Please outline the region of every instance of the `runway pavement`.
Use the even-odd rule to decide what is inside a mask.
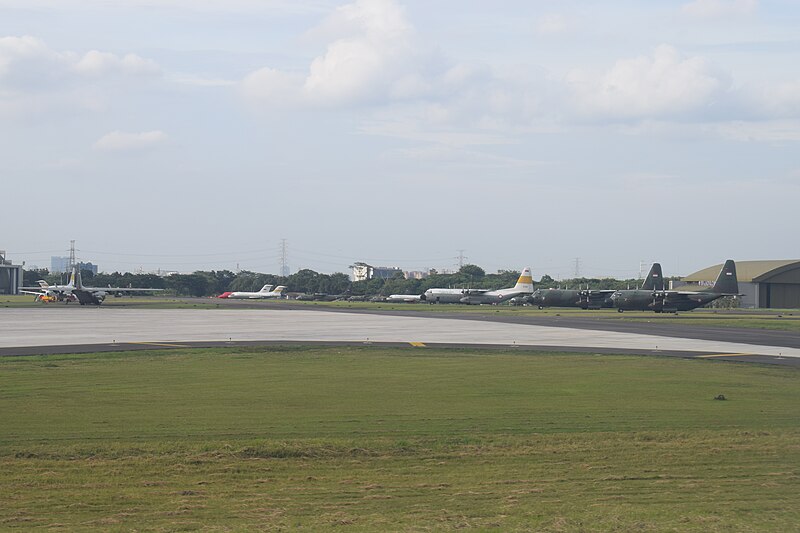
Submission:
[[[0,355],[115,350],[125,346],[142,347],[268,343],[280,342],[381,343],[427,346],[433,345],[531,348],[604,353],[653,353],[691,357],[707,357],[777,363],[795,366],[800,365],[800,347],[734,342],[723,339],[695,339],[662,335],[481,320],[421,316],[401,316],[382,314],[330,312],[318,310],[282,309],[146,309],[99,307],[66,307],[62,308],[0,309]]]

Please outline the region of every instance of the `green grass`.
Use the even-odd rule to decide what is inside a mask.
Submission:
[[[287,529],[358,531],[481,530],[789,531],[800,521],[795,495],[800,487],[800,373],[794,369],[685,359],[423,349],[278,347],[140,352],[88,355],[0,358],[0,529],[209,530]],[[713,400],[722,393],[729,401]]]

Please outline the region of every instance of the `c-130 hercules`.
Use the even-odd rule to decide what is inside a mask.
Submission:
[[[620,313],[626,310],[640,310],[671,313],[690,310],[703,306],[715,300],[725,296],[735,296],[739,295],[735,264],[734,260],[729,259],[724,264],[714,284],[710,289],[697,291],[664,290],[663,281],[660,289],[647,290],[643,289],[626,291],[615,291],[610,298]]]
[[[641,291],[651,293],[655,290],[663,290],[664,288],[661,266],[659,263],[654,263],[651,268],[640,289],[628,291],[617,291],[613,289],[538,289],[530,296],[526,298],[527,303],[532,303],[542,309],[546,307],[575,307],[594,310],[604,308],[611,308],[615,306],[611,296],[617,292],[636,293]]]

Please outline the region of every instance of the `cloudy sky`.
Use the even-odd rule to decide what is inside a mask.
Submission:
[[[287,239],[289,266],[326,272],[345,271],[354,260],[414,269],[455,267],[459,253],[490,271],[533,266],[535,276],[572,277],[577,264],[581,275],[636,276],[641,262],[660,261],[667,275],[684,274],[726,260],[800,258],[800,7],[795,0],[591,1],[343,0],[3,0],[0,4],[0,246],[15,260],[46,267],[76,239],[79,258],[99,264],[102,270],[208,269],[237,268],[278,272],[281,239]]]

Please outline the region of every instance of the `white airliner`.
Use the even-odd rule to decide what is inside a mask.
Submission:
[[[432,303],[454,303],[477,304],[494,304],[504,302],[521,295],[533,293],[533,285],[531,273],[531,269],[527,266],[523,270],[516,284],[513,288],[501,289],[492,291],[483,289],[444,289],[436,288],[425,291],[423,300]]]
[[[259,299],[282,298],[285,286],[277,286],[273,292],[272,289],[272,285],[265,285],[257,292],[248,292],[244,291],[228,292],[224,292],[218,298],[235,299]]]

